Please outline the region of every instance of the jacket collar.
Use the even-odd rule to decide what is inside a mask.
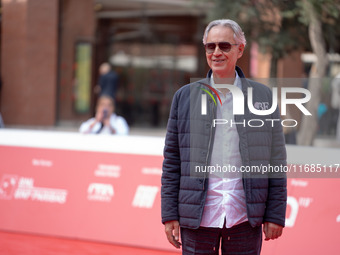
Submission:
[[[244,96],[247,96],[247,88],[251,86],[249,85],[247,80],[241,68],[237,66],[236,65],[235,69],[241,80],[242,86],[242,91]],[[208,72],[207,77],[210,82],[210,79],[212,75],[212,71],[211,68]]]

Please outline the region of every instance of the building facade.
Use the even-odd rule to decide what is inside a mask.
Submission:
[[[181,86],[190,82],[190,78],[203,77],[208,69],[202,44],[202,37],[206,22],[206,14],[210,4],[193,5],[193,1],[153,1],[83,0],[2,0],[1,13],[1,74],[2,86],[0,97],[0,110],[6,125],[49,126],[62,125],[67,122],[78,123],[93,116],[97,95],[93,92],[98,80],[98,66],[104,62],[110,62],[119,76],[119,86],[116,101],[118,114],[123,115],[131,125],[144,126],[165,126],[173,93]],[[247,47],[245,54],[240,60],[239,64],[248,76],[267,76],[270,58],[257,54],[251,60],[253,54],[252,47]],[[293,60],[295,67],[288,69],[283,66],[291,66],[292,59],[282,60],[279,64],[278,75],[299,77],[301,70],[298,56]],[[258,63],[256,72],[250,70],[254,62]]]

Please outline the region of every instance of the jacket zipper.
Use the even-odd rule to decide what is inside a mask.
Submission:
[[[210,129],[210,133],[208,147],[208,152],[206,158],[206,166],[208,166],[209,155],[211,154],[211,150],[210,150],[212,139],[212,137],[213,127],[211,123]],[[212,109],[212,116],[215,117],[215,111],[216,107],[213,106]],[[206,174],[204,176],[203,185],[203,189],[204,191],[205,187]]]

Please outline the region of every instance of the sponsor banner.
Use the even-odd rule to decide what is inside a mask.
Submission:
[[[340,179],[311,179],[292,179],[288,178],[288,194],[286,220],[286,226],[283,231],[283,235],[278,239],[274,241],[263,241],[263,254],[275,254],[279,255],[290,254],[338,254],[340,250],[340,244],[337,240],[340,235],[340,202],[338,194],[340,191]]]
[[[15,231],[107,242],[160,249],[171,249],[165,237],[160,215],[160,174],[162,162],[162,156],[142,155],[53,149],[7,146],[0,146],[0,230]]]
[[[108,137],[97,146],[104,148],[114,148],[111,150],[92,151],[94,137],[89,138],[92,145],[87,149],[84,145],[89,143],[85,137],[80,140],[78,135],[74,134],[74,140],[68,133],[64,138],[73,150],[60,147],[53,149],[53,134],[47,135],[43,133],[45,143],[49,146],[29,147],[27,141],[24,146],[5,144],[0,145],[0,230],[59,236],[158,249],[175,250],[166,240],[160,214],[161,169],[163,158],[160,152],[152,156],[152,153],[142,154],[145,144],[156,147],[163,143],[163,139],[136,138],[136,143],[141,145],[133,147],[134,153],[127,153],[126,144],[132,144],[134,138],[130,136],[127,140]],[[283,235],[280,239],[263,243],[263,255],[304,254],[336,254],[340,249],[340,243],[336,241],[340,235],[340,203],[337,195],[340,191],[340,178],[288,178],[288,194],[286,224]],[[298,170],[303,163],[303,155],[314,155],[312,164],[316,163],[332,165],[332,172],[336,171],[336,162],[322,161],[317,158],[317,149],[288,147],[288,162]],[[58,142],[64,137],[58,133]],[[123,148],[123,153],[118,152],[119,147]],[[335,151],[329,150],[328,157]]]

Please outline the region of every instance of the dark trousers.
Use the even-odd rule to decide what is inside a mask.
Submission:
[[[185,255],[194,255],[198,254],[215,255],[219,254],[220,243],[221,245],[221,250],[223,255],[237,255],[241,254],[254,255],[259,255],[261,250],[262,242],[262,226],[252,228],[248,221],[229,228],[210,228],[202,227],[195,229],[181,228],[182,254]]]

